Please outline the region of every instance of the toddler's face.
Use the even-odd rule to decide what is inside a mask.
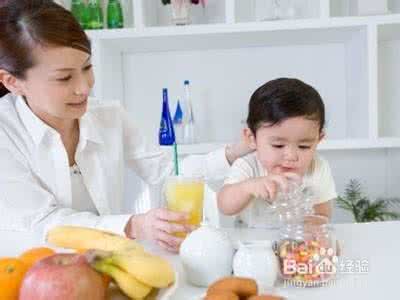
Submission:
[[[320,131],[318,121],[309,120],[303,117],[296,117],[287,119],[276,125],[272,126],[264,125],[257,130],[254,145],[256,148],[258,158],[265,169],[271,174],[281,174],[287,172],[297,173],[302,176],[306,173],[310,166],[314,156],[319,141],[324,137]]]

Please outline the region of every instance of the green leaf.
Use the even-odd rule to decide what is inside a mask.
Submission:
[[[391,208],[398,209],[400,208],[400,199],[398,198],[388,198],[383,200],[387,202],[387,206]]]
[[[389,202],[388,201],[383,199],[379,199],[372,203],[371,202],[369,206],[364,212],[363,219],[366,221],[384,221],[388,219],[395,219],[399,218],[399,214],[394,212],[391,212],[388,207],[389,206]]]
[[[400,214],[395,212],[386,212],[381,215],[386,219],[384,220],[389,219],[396,220],[400,219]]]
[[[339,196],[339,197],[336,198],[337,205],[341,208],[347,210],[352,211],[353,209],[352,203],[350,202],[346,199]]]
[[[338,207],[351,212],[353,215],[356,222],[362,222],[383,221],[391,219],[400,219],[400,213],[391,210],[400,208],[400,199],[398,198],[378,199],[372,202],[367,197],[363,195],[361,184],[356,180],[352,179],[346,187],[345,192],[343,197],[337,197],[336,201]]]
[[[350,202],[354,204],[358,202],[362,197],[361,184],[356,180],[352,179],[346,188],[345,193],[345,198]]]

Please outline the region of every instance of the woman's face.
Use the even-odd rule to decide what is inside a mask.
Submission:
[[[94,84],[94,77],[89,54],[76,49],[65,47],[41,47],[39,46],[34,49],[33,54],[35,66],[27,71],[25,79],[21,80],[22,91],[32,111],[40,118],[51,123],[57,120],[61,121],[78,119],[85,113],[87,106],[87,100],[90,92]]]

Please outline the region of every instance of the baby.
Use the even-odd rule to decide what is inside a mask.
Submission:
[[[316,153],[317,146],[324,136],[325,110],[323,102],[318,92],[311,86],[297,79],[279,78],[268,82],[257,89],[251,96],[247,121],[248,128],[244,129],[244,134],[251,148],[256,151],[235,161],[218,195],[218,208],[225,215],[237,215],[241,221],[252,227],[274,226],[277,221],[277,212],[270,208],[279,191],[287,192],[293,182],[298,184],[303,183],[312,191],[311,203],[316,214],[331,218],[331,201],[337,197],[335,186],[328,163]]]

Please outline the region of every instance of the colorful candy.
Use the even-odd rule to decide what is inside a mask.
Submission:
[[[315,240],[300,241],[296,240],[286,239],[281,241],[278,245],[278,254],[280,262],[281,272],[283,279],[302,283],[307,286],[311,286],[328,280],[334,277],[336,272],[336,260],[335,251],[331,250],[327,242]]]

